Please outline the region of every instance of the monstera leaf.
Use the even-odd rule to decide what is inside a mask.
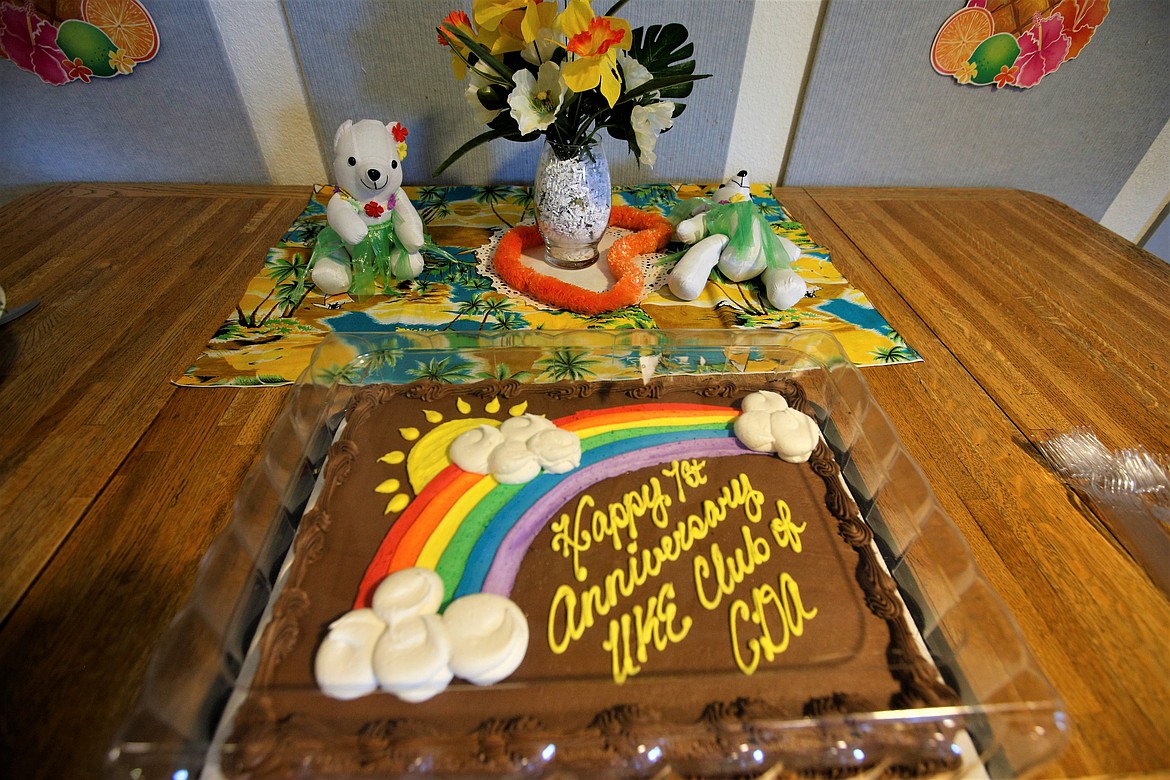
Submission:
[[[693,76],[696,62],[692,59],[694,52],[694,45],[688,42],[688,31],[682,24],[672,23],[665,25],[654,25],[632,31],[631,55],[655,77],[637,91],[643,94],[658,89],[663,99],[671,100],[686,98],[690,94],[693,81],[706,76]],[[655,82],[660,82],[663,86],[655,86]]]

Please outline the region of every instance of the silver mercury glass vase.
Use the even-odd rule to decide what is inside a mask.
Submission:
[[[612,200],[610,172],[604,150],[600,144],[569,146],[552,143],[546,139],[537,164],[534,185],[534,199],[537,227],[544,241],[547,262],[559,268],[578,269],[590,266],[599,259],[598,246],[609,221]]]

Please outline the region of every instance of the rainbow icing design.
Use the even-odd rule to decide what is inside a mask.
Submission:
[[[639,469],[689,458],[708,458],[744,454],[760,454],[740,443],[732,429],[738,410],[697,404],[634,404],[616,409],[583,411],[555,420],[556,426],[579,434],[583,456],[579,467],[565,474],[543,473],[524,485],[503,485],[489,475],[470,473],[451,463],[424,485],[389,530],[362,578],[354,608],[368,607],[375,587],[390,573],[412,567],[432,568],[444,582],[444,603],[479,591],[509,596],[526,551],[553,513],[578,493],[599,482]]]

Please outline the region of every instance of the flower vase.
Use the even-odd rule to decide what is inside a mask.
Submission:
[[[607,159],[600,144],[567,146],[545,140],[537,165],[534,184],[534,200],[537,226],[545,245],[546,261],[559,268],[572,269],[586,268],[597,262],[599,255],[598,245],[608,225],[612,203],[611,180]]]

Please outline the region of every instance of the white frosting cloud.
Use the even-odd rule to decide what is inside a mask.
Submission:
[[[333,622],[314,659],[315,676],[323,694],[348,701],[381,689],[411,703],[424,701],[445,690],[456,675],[477,685],[491,685],[514,673],[527,653],[529,631],[526,617],[516,604],[504,596],[485,593],[470,594],[450,603],[442,616],[437,613],[443,596],[443,582],[433,570],[411,567],[388,575],[374,592],[374,607],[350,611]]]
[[[570,471],[580,465],[581,453],[580,437],[573,432],[554,427],[536,434],[528,440],[528,449],[532,451],[541,467],[545,471],[558,474]]]
[[[372,663],[373,649],[377,641],[385,631],[387,625],[370,609],[358,609],[347,613],[331,623],[328,635],[318,650],[314,663],[314,671],[319,687],[328,697],[345,700],[354,699],[373,692],[378,686]]]
[[[533,479],[543,471],[554,473],[564,473],[578,467],[581,456],[580,439],[575,433],[558,428],[554,423],[541,416],[525,414],[505,420],[498,428],[482,425],[455,438],[449,449],[449,456],[452,462],[466,471],[481,474],[489,474],[502,484],[523,484]]]
[[[444,595],[444,586],[442,580],[433,570],[416,567],[393,572],[379,584],[374,593],[371,601],[372,610],[388,625],[404,618],[437,613]]]
[[[451,670],[458,676],[478,685],[490,685],[507,677],[517,669],[526,654],[529,638],[527,621],[523,613],[515,603],[505,597],[489,593],[478,593],[462,597],[449,605],[443,616],[443,621],[452,642]]]
[[[529,448],[524,440],[505,440],[491,450],[488,460],[488,471],[499,483],[513,485],[526,483],[540,474],[541,468],[536,456]]]
[[[774,452],[785,462],[800,463],[807,461],[821,437],[815,419],[789,406],[782,396],[772,391],[760,390],[744,398],[742,412],[735,420],[733,428],[738,439],[748,448],[758,452]]]
[[[425,701],[445,689],[453,677],[449,664],[451,653],[450,642],[440,617],[433,614],[407,617],[389,625],[375,645],[372,658],[374,672],[382,689],[410,702]]]
[[[493,449],[503,441],[503,435],[497,427],[486,425],[481,425],[458,436],[450,447],[448,455],[453,463],[468,472],[483,474],[488,473],[488,459]]]

